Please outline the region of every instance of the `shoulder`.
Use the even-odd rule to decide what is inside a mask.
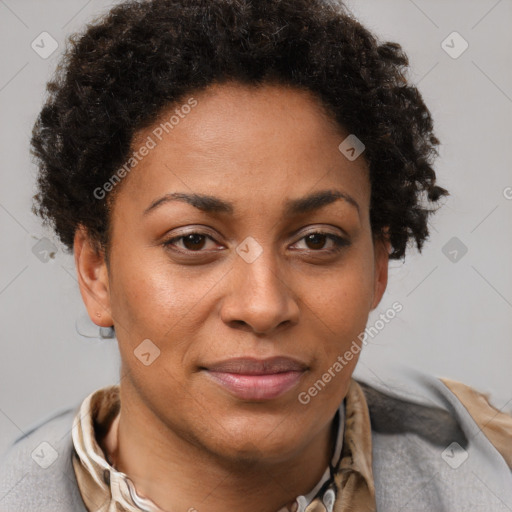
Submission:
[[[508,456],[503,447],[512,445],[512,418],[504,414],[495,429],[489,428],[498,413],[481,394],[462,384],[428,375],[409,368],[396,366],[379,369],[379,375],[364,371],[354,376],[364,391],[367,400],[372,430],[373,471],[379,511],[407,509],[418,511],[431,510],[434,503],[438,511],[510,510],[512,506],[512,472],[507,462]],[[499,430],[499,443],[491,434]]]
[[[59,512],[86,512],[76,482],[72,462],[73,448],[71,434],[74,419],[79,406],[55,412],[39,421],[13,443],[0,457],[0,511],[5,512],[25,512],[31,510]]]

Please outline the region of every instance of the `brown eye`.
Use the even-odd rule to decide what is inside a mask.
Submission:
[[[313,232],[306,235],[300,239],[297,243],[301,242],[305,245],[305,249],[316,252],[320,252],[321,251],[325,253],[330,252],[336,252],[349,245],[350,245],[350,242],[344,238],[334,234],[320,231],[321,232]],[[326,248],[325,246],[327,242],[331,242],[331,246]]]
[[[324,248],[323,247],[327,239],[328,238],[326,234],[320,233],[314,233],[308,235],[304,238],[308,247],[308,248],[316,250]]]
[[[205,235],[200,234],[196,233],[193,233],[182,237],[184,247],[187,249],[192,251],[201,249],[204,247],[206,238]]]
[[[214,241],[212,237],[206,234],[194,232],[183,235],[174,237],[163,243],[164,247],[171,248],[181,253],[192,252],[207,252],[202,250],[207,244],[208,240]]]

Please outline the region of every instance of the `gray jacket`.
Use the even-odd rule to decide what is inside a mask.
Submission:
[[[378,512],[419,512],[423,511],[448,512],[512,512],[512,473],[503,458],[481,431],[460,401],[439,379],[405,368],[379,371],[379,378],[372,373],[354,377],[362,386],[367,399],[372,427],[373,467]],[[17,439],[3,456],[0,465],[0,512],[87,512],[80,495],[71,461],[72,455],[71,429],[78,406],[54,414],[34,427],[25,435]]]

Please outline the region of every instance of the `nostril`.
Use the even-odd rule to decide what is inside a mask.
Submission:
[[[240,320],[234,320],[230,323],[232,323],[234,327],[242,327],[246,328],[250,326],[244,321]]]

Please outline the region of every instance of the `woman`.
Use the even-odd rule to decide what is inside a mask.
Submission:
[[[119,384],[93,392],[74,410],[52,418],[15,443],[2,463],[2,510],[105,511],[298,511],[495,510],[512,505],[509,443],[512,420],[490,406],[483,396],[460,384],[404,372],[400,389],[389,384],[355,382],[352,375],[362,348],[368,316],[386,292],[388,260],[403,258],[410,240],[420,249],[428,236],[427,221],[434,205],[449,192],[437,185],[432,163],[438,143],[428,110],[419,93],[403,76],[408,62],[399,45],[379,42],[338,4],[317,0],[180,0],[124,2],[73,40],[34,128],[32,143],[40,170],[35,208],[74,254],[81,294],[91,319],[101,328],[114,328],[123,364]]]

